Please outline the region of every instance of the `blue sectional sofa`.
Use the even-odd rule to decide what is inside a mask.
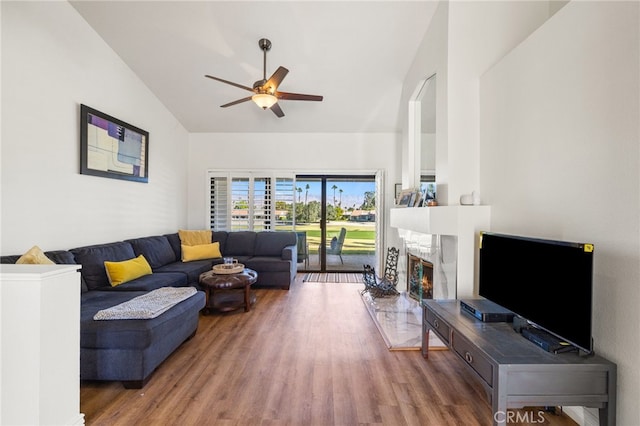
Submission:
[[[97,312],[130,300],[148,292],[142,291],[122,291],[118,292],[90,291],[81,296],[80,378],[84,380],[121,381],[126,388],[142,388],[150,378],[155,369],[184,342],[195,335],[198,325],[199,313],[206,303],[204,293],[200,291],[193,296],[179,303],[156,318],[150,319],[137,319],[96,321],[92,318]]]
[[[289,289],[291,284],[294,280],[297,272],[297,237],[295,232],[254,232],[248,231],[228,232],[213,232],[212,241],[220,243],[220,249],[223,256],[230,256],[235,258],[246,267],[255,270],[258,274],[257,282],[252,286],[259,288],[274,288]],[[179,250],[179,237],[169,236],[175,250]],[[219,264],[222,260],[216,260]]]
[[[82,287],[81,304],[80,372],[82,380],[98,380],[121,381],[127,388],[138,388],[143,386],[157,367],[186,340],[195,334],[198,325],[199,313],[205,303],[205,294],[200,291],[153,319],[96,321],[92,318],[99,311],[122,303],[161,287],[199,287],[198,281],[200,274],[209,270],[223,259],[207,259],[182,262],[180,234],[174,233],[56,251],[44,252],[49,259],[60,264],[81,264]],[[212,242],[219,242],[221,255],[237,258],[239,263],[258,272],[256,287],[289,289],[297,271],[296,235],[292,232],[212,232]],[[131,260],[142,254],[151,267],[153,272],[112,288],[103,262]],[[15,263],[21,255],[0,256],[1,263]]]

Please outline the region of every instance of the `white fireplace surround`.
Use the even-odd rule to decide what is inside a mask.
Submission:
[[[478,293],[477,280],[478,261],[477,256],[479,232],[490,230],[490,206],[463,206],[455,205],[451,206],[419,207],[413,208],[390,208],[390,226],[397,229],[404,246],[405,268],[406,266],[406,251],[435,263],[430,258],[441,261],[444,267],[441,271],[447,281],[445,287],[441,287],[442,293],[437,294],[443,298],[463,298],[476,297]],[[435,292],[436,285],[443,283],[437,283],[434,269],[434,298],[438,298]],[[455,271],[448,271],[451,267]]]
[[[457,290],[456,286],[457,266],[457,237],[418,233],[402,229],[397,230],[403,241],[404,257],[407,261],[407,253],[429,262],[433,265],[433,275],[432,279],[434,299],[455,299]],[[408,276],[410,272],[407,264],[406,275]],[[408,286],[408,279],[403,277]],[[407,291],[411,290],[407,287]]]

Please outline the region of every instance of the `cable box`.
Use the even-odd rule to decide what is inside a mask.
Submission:
[[[460,310],[469,314],[481,321],[486,322],[512,322],[514,317],[514,313],[493,302],[486,299],[466,299],[460,301]]]

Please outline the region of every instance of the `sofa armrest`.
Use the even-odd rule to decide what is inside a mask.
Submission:
[[[297,246],[295,245],[291,245],[283,248],[281,256],[283,260],[294,260],[294,258],[297,262]]]

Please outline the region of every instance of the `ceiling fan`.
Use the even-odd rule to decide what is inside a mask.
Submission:
[[[271,41],[265,38],[261,38],[258,43],[260,48],[263,52],[263,79],[255,82],[252,88],[213,76],[209,75],[204,76],[254,93],[255,94],[220,106],[224,108],[248,101],[253,100],[257,105],[265,110],[270,108],[277,117],[283,117],[284,114],[277,101],[280,100],[323,101],[323,96],[282,92],[277,90],[278,87],[290,70],[280,66],[267,81],[266,74],[266,55],[272,45]]]

